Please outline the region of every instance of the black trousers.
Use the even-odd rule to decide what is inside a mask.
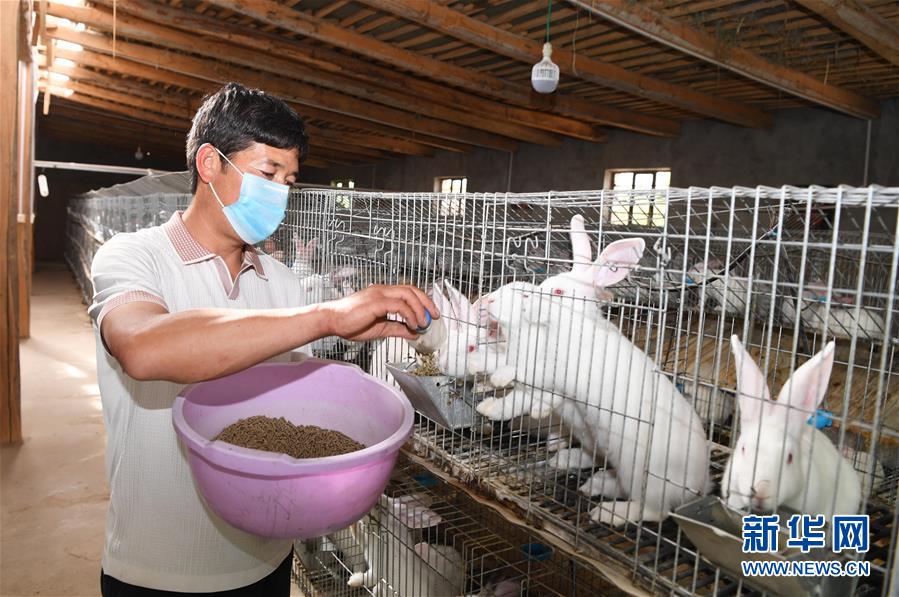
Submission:
[[[291,572],[293,552],[270,574],[257,582],[247,586],[227,591],[199,593],[186,593],[158,590],[135,586],[123,582],[106,574],[101,569],[101,591],[102,597],[181,597],[188,595],[199,597],[289,597],[290,592]]]

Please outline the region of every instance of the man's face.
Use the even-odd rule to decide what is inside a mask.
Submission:
[[[228,156],[237,168],[248,175],[256,175],[278,183],[291,185],[296,182],[299,168],[299,155],[297,149],[281,149],[258,143],[253,143],[250,147]],[[228,205],[238,200],[242,178],[240,172],[231,167],[224,159],[220,158],[222,169],[213,182],[223,204]]]

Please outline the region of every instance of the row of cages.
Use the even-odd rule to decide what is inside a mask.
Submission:
[[[434,499],[411,487],[388,494],[359,527],[296,548],[298,580],[308,594],[610,595],[617,591],[685,594],[886,595],[898,591],[895,550],[899,464],[899,303],[899,190],[892,187],[693,188],[638,192],[596,191],[513,194],[390,193],[308,188],[292,190],[286,220],[259,248],[288,267],[303,281],[310,300],[334,300],[372,284],[412,284],[429,292],[440,311],[447,338],[433,355],[419,355],[402,339],[357,343],[331,338],[311,345],[316,356],[352,362],[405,392],[418,412],[408,456],[455,481],[452,487],[440,480],[435,491],[458,497],[459,517],[496,536],[496,550],[538,544],[568,555],[561,570],[534,572],[532,553],[486,565],[461,536],[432,540],[400,523],[411,513],[431,512]],[[68,262],[84,276],[95,249],[113,233],[159,224],[187,204],[188,196],[74,200],[70,206]],[[747,560],[867,565],[862,575],[749,577],[740,566]],[[776,550],[744,554],[745,516],[777,511],[783,536]],[[828,548],[803,549],[786,545],[791,515],[824,516]],[[867,551],[835,551],[836,516],[868,515]],[[476,521],[486,501],[512,510],[529,524],[493,527]],[[413,550],[396,548],[396,538],[412,541]],[[468,504],[460,487],[482,497]],[[405,566],[426,571],[409,579]]]

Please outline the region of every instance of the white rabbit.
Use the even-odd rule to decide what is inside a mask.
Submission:
[[[462,593],[464,581],[464,565],[461,555],[451,547],[428,545],[420,543],[413,544],[411,530],[426,528],[442,523],[442,517],[429,508],[431,500],[426,494],[413,494],[395,498],[383,496],[374,516],[355,524],[351,529],[362,549],[368,568],[365,572],[351,574],[347,584],[352,587],[363,586],[372,590],[372,595],[392,594],[391,590],[399,595],[458,595]]]
[[[849,339],[856,335],[871,340],[883,339],[885,326],[884,318],[872,308],[860,307],[857,314],[852,295],[834,294],[831,299],[829,317],[827,324],[826,333],[828,337],[845,338]],[[802,313],[803,323],[816,332],[822,332],[827,311],[827,303],[826,286],[820,281],[810,283],[805,295],[810,299]]]
[[[300,279],[300,285],[306,296],[306,304],[319,303],[348,296],[356,292],[348,282],[358,271],[353,267],[342,267],[329,274],[310,274]]]
[[[311,239],[309,242],[304,244],[298,236],[295,234],[293,238],[295,247],[295,259],[291,266],[291,270],[300,278],[304,278],[314,273],[313,262],[314,253],[318,242],[316,238]]]
[[[746,294],[748,286],[748,279],[729,274],[725,284],[725,264],[716,258],[711,258],[707,261],[695,263],[687,273],[688,281],[700,285],[706,281],[705,295],[715,305],[719,306],[723,305],[726,314],[738,316],[743,316],[746,311]]]
[[[465,379],[471,375],[468,366],[469,360],[474,358],[476,352],[485,349],[484,341],[490,334],[486,326],[481,325],[482,320],[486,322],[486,318],[481,318],[479,306],[469,302],[467,298],[447,281],[437,281],[429,293],[442,316],[431,324],[445,326],[446,332],[443,343],[436,352],[437,366],[444,375]],[[414,358],[416,353],[413,346],[408,342],[399,338],[388,338],[378,345],[373,354],[370,373],[380,378],[386,377],[386,363],[403,362]],[[497,332],[494,326],[493,336]]]
[[[523,580],[511,578],[498,578],[494,579],[488,579],[483,585],[479,593],[466,595],[466,597],[519,597],[523,594],[527,594],[523,586]],[[509,572],[505,570],[499,570],[499,575],[509,575]]]
[[[858,512],[861,499],[861,485],[857,473],[827,436],[807,422],[825,396],[834,360],[834,342],[828,343],[825,348],[796,370],[781,390],[776,402],[771,399],[765,377],[735,334],[730,340],[736,367],[741,431],[722,478],[721,494],[730,507],[746,510],[753,508],[771,511],[782,505],[801,513],[816,515],[853,514]]]
[[[547,278],[538,287],[522,282],[515,282],[505,287],[509,289],[520,289],[523,294],[538,293],[568,298],[575,309],[590,310],[592,315],[599,315],[598,300],[609,300],[613,295],[605,288],[624,279],[632,268],[639,262],[645,249],[645,241],[640,238],[624,239],[613,242],[592,261],[593,253],[582,215],[578,214],[571,218],[572,270]],[[516,347],[520,345],[521,337],[512,338],[515,326],[507,326],[509,335],[506,358],[507,367],[498,367],[491,376],[491,383],[498,387],[505,387],[513,381],[515,364],[519,359]],[[519,295],[511,292],[511,302],[504,308],[508,317],[516,318],[523,306],[515,302]],[[622,275],[616,275],[619,267],[623,268]],[[518,377],[518,381],[534,382]]]
[[[573,261],[571,270],[546,279],[538,286],[525,282],[514,282],[506,285],[483,300],[491,317],[499,322],[506,337],[505,361],[495,357],[486,369],[491,373],[490,382],[497,387],[506,387],[516,380],[539,387],[546,387],[539,381],[548,367],[546,357],[540,348],[540,337],[522,319],[532,302],[542,294],[553,297],[565,297],[566,304],[577,312],[584,311],[592,320],[602,322],[611,330],[616,329],[603,318],[596,304],[597,295],[601,295],[605,288],[625,278],[640,260],[645,249],[645,241],[639,238],[618,240],[612,243],[591,263],[592,251],[581,214],[571,220],[571,234]],[[576,321],[571,320],[570,332],[577,333]],[[558,369],[558,360],[554,358],[552,367]]]
[[[432,596],[438,596],[442,595],[453,596],[461,595],[464,590],[465,580],[465,564],[461,553],[452,546],[444,545],[436,545],[422,542],[413,546],[413,551],[431,568],[436,571],[436,575],[428,571],[413,578],[412,591],[407,593],[397,590],[397,595],[409,595],[418,594]]]
[[[491,327],[481,309],[480,301],[472,303],[447,280],[435,282],[431,293],[431,297],[441,314],[447,330],[445,346],[439,349],[436,354],[438,368],[446,375],[467,380],[474,372],[483,370],[487,354],[502,350],[500,344],[496,326]]]
[[[827,287],[823,281],[817,279],[809,282],[802,292],[802,301],[792,297],[786,297],[780,309],[786,324],[793,325],[796,320],[796,304],[798,303],[801,313],[801,319],[808,332],[823,334],[827,337],[831,337],[851,339],[855,335],[873,341],[882,340],[885,332],[885,322],[883,316],[871,307],[860,307],[857,315],[853,297],[843,294],[832,295],[828,314]],[[825,317],[828,323],[825,329]]]
[[[476,408],[488,418],[502,419],[528,412],[537,417],[555,409],[588,454],[601,453],[616,470],[615,476],[605,470],[597,471],[581,488],[582,492],[616,498],[628,496],[629,501],[604,501],[590,513],[593,520],[617,525],[626,520],[660,521],[673,508],[708,491],[708,447],[702,424],[691,405],[679,394],[668,376],[658,375],[655,363],[594,310],[573,304],[560,304],[556,296],[546,297],[532,290],[505,286],[491,296],[490,311],[505,331],[520,327],[518,334],[531,339],[523,346],[531,353],[518,360],[514,378],[541,389],[518,387],[504,398],[484,400]],[[594,272],[594,285],[604,287],[623,279],[641,258],[636,244],[619,241],[605,249]],[[643,467],[648,458],[649,473],[644,491]],[[654,426],[646,420],[654,416]]]

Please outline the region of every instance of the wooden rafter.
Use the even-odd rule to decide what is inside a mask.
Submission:
[[[745,126],[767,126],[771,117],[752,107],[698,92],[690,88],[670,83],[627,70],[616,65],[584,56],[575,56],[570,52],[558,48],[554,53],[554,61],[566,75],[681,108],[702,115]],[[482,48],[526,62],[536,61],[541,55],[543,43],[510,32],[464,15],[430,0],[360,0],[366,4],[436,29]]]
[[[57,49],[57,54],[81,65],[89,66],[130,77],[159,82],[167,86],[175,86],[205,94],[214,91],[220,87],[220,82],[211,81],[178,73],[137,62],[119,56],[115,58],[86,48],[80,52]],[[448,140],[420,134],[358,118],[294,103],[293,107],[305,118],[313,118],[390,137],[413,140],[429,146],[458,152],[471,151],[472,146]]]
[[[176,135],[182,138],[187,130],[188,124],[183,117],[147,109],[145,105],[138,104],[147,101],[121,93],[112,96],[106,93],[104,89],[76,82],[70,82],[73,89],[78,89],[77,93],[57,96],[66,100],[66,101],[96,108],[93,112],[98,115],[109,118],[118,117],[127,118],[135,122],[133,126],[144,126],[152,129],[163,136]],[[44,85],[39,83],[39,90],[45,91]],[[50,121],[51,116],[38,122]]]
[[[69,69],[73,74],[75,82],[69,85],[74,91],[105,99],[127,103],[188,121],[195,110],[190,105],[190,98],[183,96],[157,94],[147,86],[133,81],[118,85],[119,90],[112,89],[116,81],[111,77],[102,77],[102,81],[113,79],[112,84],[95,85],[98,81],[92,72],[85,69]],[[351,147],[360,146],[405,155],[429,156],[434,153],[430,147],[411,141],[358,132],[346,133],[327,129],[307,124],[306,128],[313,141],[327,141]],[[128,93],[119,93],[123,88]]]
[[[133,38],[234,63],[246,67],[259,69],[330,89],[334,93],[345,94],[398,109],[416,112],[421,117],[439,119],[459,125],[546,145],[558,145],[558,139],[550,134],[486,117],[482,115],[462,112],[456,107],[434,102],[415,102],[401,89],[392,89],[379,85],[367,83],[322,69],[319,64],[308,66],[287,58],[284,54],[286,44],[282,42],[266,50],[270,54],[262,58],[257,53],[235,49],[233,38],[259,46],[259,37],[246,35],[245,29],[231,35],[227,41],[207,40],[202,44],[196,44],[195,30],[183,31],[168,25],[158,25],[160,14],[155,14],[153,23],[121,12],[125,6],[119,6],[119,16],[116,23],[121,35],[127,35]],[[220,29],[222,24],[213,19],[204,19],[212,32]],[[147,10],[146,5],[131,2],[128,6],[134,11]],[[305,54],[294,49],[292,53],[294,58]],[[183,24],[177,19],[172,19],[173,24]],[[150,13],[158,13],[160,8]]]
[[[252,16],[263,23],[274,24],[291,32],[319,40],[334,46],[371,57],[394,67],[405,69],[427,78],[457,86],[472,92],[504,100],[517,105],[603,124],[654,134],[675,134],[679,129],[677,123],[669,121],[666,131],[660,130],[660,118],[556,93],[553,97],[540,97],[527,86],[430,58],[354,32],[327,21],[299,11],[292,10],[271,0],[211,0],[212,4]]]
[[[385,157],[382,151],[403,155],[432,155],[432,149],[417,143],[404,140],[387,138],[356,132],[337,132],[307,124],[307,128],[312,144],[326,145],[334,148],[352,151],[359,155],[377,159]],[[112,90],[76,80],[68,81],[68,87],[78,94],[83,94],[99,99],[109,100],[132,106],[168,117],[181,120],[185,130],[189,128],[192,110],[185,105],[165,103],[144,97]]]
[[[682,22],[668,17],[640,3],[625,3],[614,0],[568,0],[572,4],[653,40],[779,90],[827,107],[861,118],[876,118],[879,113],[878,104],[851,91],[823,83],[815,78],[792,69],[775,64],[741,47],[725,45],[717,39]]]
[[[95,107],[102,110],[134,117],[135,118],[162,127],[179,131],[185,130],[185,125],[182,119],[174,118],[160,114],[141,110],[133,105],[115,102],[82,93],[76,93],[69,96],[60,96],[72,101]],[[56,95],[52,91],[49,95]]]
[[[130,94],[152,100],[161,104],[167,104],[190,110],[193,97],[177,93],[165,92],[141,83],[133,79],[127,79],[102,73],[79,66],[65,66],[55,65],[49,71],[66,75],[77,81],[88,83],[114,91],[124,91]]]
[[[562,134],[589,141],[603,141],[604,135],[593,126],[577,120],[511,106],[479,97],[406,75],[393,69],[360,60],[323,47],[270,34],[261,34],[214,18],[136,0],[115,0],[119,10],[156,23],[191,32],[202,31],[208,36],[221,41],[254,49],[264,53],[289,59],[312,68],[317,77],[328,77],[330,87],[350,90],[345,84],[349,78],[355,86],[360,82],[368,83],[368,89],[384,89],[402,92],[389,101],[395,107],[400,100],[407,106],[411,103],[419,107],[429,104],[448,106],[458,111],[465,111],[468,124],[522,141],[553,145],[553,136],[535,134],[533,129]],[[101,4],[109,4],[114,0],[97,0]]]
[[[805,8],[819,15],[894,65],[899,66],[899,28],[882,17],[858,0],[796,0]]]
[[[319,88],[282,77],[272,77],[253,70],[237,67],[211,60],[199,58],[120,40],[116,45],[116,54],[134,61],[217,82],[239,81],[250,86],[264,88],[286,99],[323,110],[354,116],[400,128],[419,131],[435,136],[448,138],[454,141],[509,151],[514,150],[516,146],[515,142],[502,137],[439,120],[422,118],[410,113],[348,96],[341,96]],[[79,32],[66,28],[59,28],[51,35],[108,54],[112,54],[112,40],[107,36],[85,32]],[[55,5],[51,3],[51,14]]]

